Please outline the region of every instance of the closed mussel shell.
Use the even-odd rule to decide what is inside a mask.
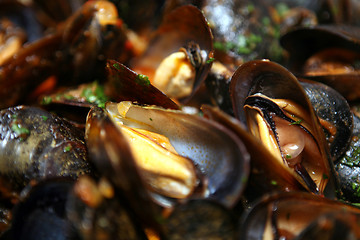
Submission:
[[[12,193],[18,193],[33,180],[37,181],[42,179],[63,176],[71,177],[75,179],[81,175],[93,173],[91,165],[88,160],[87,150],[84,142],[83,133],[68,122],[40,108],[23,106],[18,106],[2,110],[0,113],[0,140],[1,144],[0,151],[0,158],[1,168],[0,172],[2,186],[9,192],[3,192],[3,197],[8,197]]]

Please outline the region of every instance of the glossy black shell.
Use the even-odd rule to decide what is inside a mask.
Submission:
[[[91,173],[91,166],[87,159],[87,150],[83,138],[83,133],[66,121],[48,112],[36,107],[19,106],[1,110],[0,115],[0,180],[4,187],[11,191],[19,191],[24,187],[32,180],[38,180],[46,178],[61,176],[67,176],[72,178],[76,178],[81,175]]]

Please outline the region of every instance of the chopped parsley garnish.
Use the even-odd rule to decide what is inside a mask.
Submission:
[[[277,181],[273,180],[271,181],[271,185],[277,185]]]
[[[26,128],[21,126],[21,124],[20,124],[15,121],[11,124],[11,130],[15,132],[20,138],[22,140],[24,140],[30,133],[29,129]]]
[[[297,125],[302,124],[300,123],[304,120],[299,119],[301,120],[298,120],[294,122],[290,123],[290,125]]]
[[[46,116],[42,115],[41,117],[43,120],[44,121],[45,121],[49,118]]]
[[[325,179],[329,179],[328,175],[327,174],[323,174],[323,177],[321,178]]]
[[[254,51],[257,45],[257,44],[262,42],[262,37],[259,35],[257,35],[252,33],[248,36],[242,35],[239,36],[237,46],[237,52],[240,54],[249,54],[253,51]]]
[[[114,63],[113,66],[115,68],[118,70],[120,70],[121,69],[119,64],[118,63]]]
[[[63,96],[65,99],[70,100],[74,99],[74,97],[70,95],[66,94],[63,95]]]
[[[48,96],[46,98],[45,96],[42,100],[42,104],[44,105],[47,105],[51,103],[52,102],[52,98]]]
[[[278,5],[277,3],[275,7],[276,9],[276,10],[280,17],[283,17],[288,10],[289,12],[289,8],[286,3],[278,3]]]
[[[69,144],[65,146],[64,151],[64,152],[68,152],[72,150],[72,146]]]
[[[218,42],[214,42],[214,48],[222,51],[226,52],[230,50],[235,52],[238,54],[243,54],[247,55],[252,53],[256,48],[258,43],[261,43],[263,40],[261,35],[257,35],[257,34],[252,33],[248,35],[239,35],[239,36],[236,43],[232,42],[224,42],[226,43]]]
[[[138,74],[135,79],[135,81],[139,84],[147,86],[151,85],[150,84],[150,82],[148,76],[142,74]]]
[[[101,85],[100,85],[95,81],[82,91],[81,95],[83,98],[84,96],[87,102],[93,103],[100,107],[104,107],[105,106],[105,102],[108,101],[108,97],[105,95],[104,91],[104,87]]]
[[[293,157],[289,154],[286,154],[285,158],[286,156],[286,159],[291,159]]]
[[[213,62],[215,59],[216,58],[210,57],[206,62],[207,64],[208,62],[208,64]]]
[[[247,11],[250,13],[254,11],[255,9],[255,8],[254,4],[250,3],[247,5]]]
[[[353,192],[354,190],[353,194],[357,197],[360,197],[360,186],[358,182],[352,182],[351,185]]]

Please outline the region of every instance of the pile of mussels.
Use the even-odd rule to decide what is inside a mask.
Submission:
[[[21,240],[192,239],[360,239],[360,110],[360,5],[357,0],[153,0],[70,1],[21,0],[0,0],[0,240]]]

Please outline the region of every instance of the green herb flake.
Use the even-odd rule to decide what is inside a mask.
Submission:
[[[114,63],[113,66],[115,68],[118,70],[122,69],[121,68],[119,64],[118,63]]]
[[[43,121],[45,121],[49,118],[46,116],[42,115],[41,117]]]
[[[208,64],[212,63],[215,59],[216,58],[211,57],[205,62]]]
[[[277,185],[277,181],[273,180],[271,181],[271,185],[277,186],[275,185]]]
[[[259,35],[258,35],[251,33],[251,34],[247,36],[243,35],[239,35],[237,43],[237,50],[238,54],[250,54],[256,48],[257,44],[262,42],[262,37]]]
[[[105,102],[101,102],[103,103],[98,103],[97,106],[104,109],[105,107]]]
[[[55,96],[55,100],[59,101],[60,100],[61,100],[63,95],[61,94],[59,94]]]
[[[323,174],[322,178],[325,179],[329,179],[329,176],[327,174]]]
[[[302,124],[300,123],[304,120],[299,119],[301,120],[298,120],[289,124],[290,125],[297,125]]]
[[[52,98],[50,97],[44,97],[41,102],[42,105],[48,105],[52,102]]]
[[[349,203],[355,207],[360,208],[360,203]]]
[[[63,97],[68,100],[70,100],[74,99],[74,97],[68,94],[64,94]]]
[[[278,3],[278,5],[277,3],[275,7],[276,9],[276,10],[280,17],[283,17],[288,10],[289,12],[289,6],[288,8],[287,4],[283,3]]]
[[[148,119],[151,121],[153,121],[153,119],[151,118]]]
[[[262,20],[262,24],[265,26],[269,26],[271,22],[270,18],[266,16],[267,17],[263,17]]]
[[[22,127],[20,124],[16,123],[12,123],[11,126],[11,130],[15,132],[21,139],[25,139],[30,133],[29,129]]]
[[[251,3],[247,5],[247,10],[250,14],[251,13],[255,10],[255,8],[254,4]]]
[[[68,152],[72,150],[72,146],[69,144],[67,144],[64,149],[64,152]]]
[[[360,197],[360,184],[357,182],[353,182],[352,181],[351,186],[354,192],[353,193],[356,197]]]
[[[285,158],[286,156],[286,159],[291,159],[293,157],[289,154],[286,154]]]
[[[84,89],[83,90],[81,94],[82,97],[85,97],[86,101],[95,104],[100,107],[103,108],[105,107],[105,102],[108,101],[108,97],[105,95],[104,88],[103,86],[98,84],[97,81],[94,81],[93,83],[89,85],[90,86]]]
[[[229,49],[228,50],[225,44],[221,42],[215,41],[213,44],[214,49],[222,51],[227,52]]]
[[[148,76],[142,74],[138,74],[135,79],[135,81],[139,84],[147,86],[151,85],[150,84],[150,82]]]

